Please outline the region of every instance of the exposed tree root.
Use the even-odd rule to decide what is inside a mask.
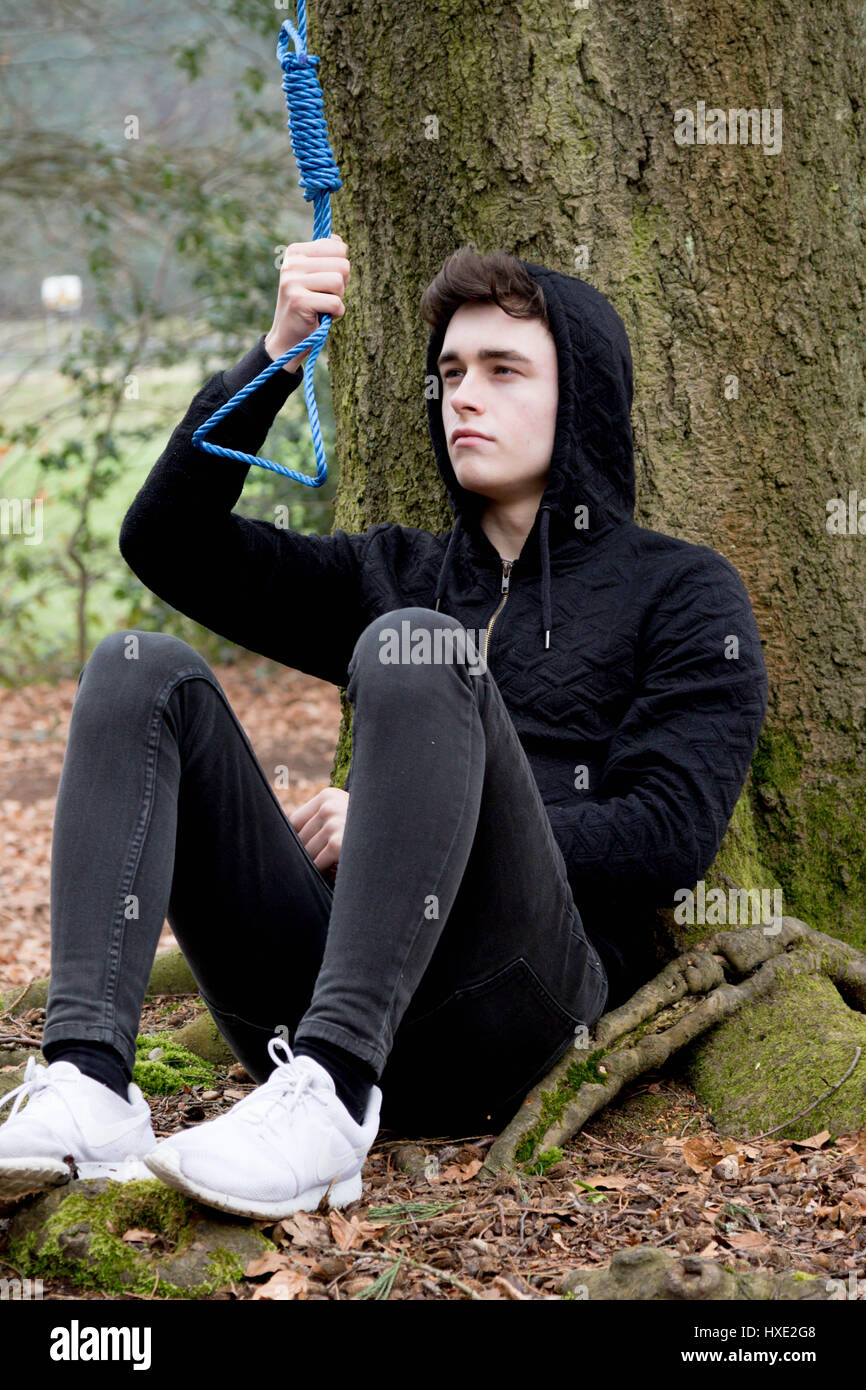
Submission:
[[[618,1008],[603,1016],[586,1038],[577,1037],[576,1044],[536,1086],[492,1146],[477,1178],[486,1180],[502,1169],[524,1164],[537,1165],[545,1152],[561,1146],[640,1074],[660,1067],[677,1051],[744,1006],[769,993],[778,982],[799,975],[827,975],[850,1008],[866,1013],[866,955],[792,917],[783,917],[776,935],[757,927],[719,931],[674,960]]]

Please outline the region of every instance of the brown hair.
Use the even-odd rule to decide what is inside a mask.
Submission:
[[[481,254],[471,245],[464,245],[451,254],[435,277],[423,292],[420,303],[421,317],[435,330],[444,329],[456,309],[465,303],[495,303],[515,318],[540,318],[549,329],[548,315],[541,288],[515,257],[501,250]]]

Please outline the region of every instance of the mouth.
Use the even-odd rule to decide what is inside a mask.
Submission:
[[[479,434],[467,433],[459,436],[453,440],[453,447],[467,444],[474,445],[483,442],[493,442],[487,437]]]

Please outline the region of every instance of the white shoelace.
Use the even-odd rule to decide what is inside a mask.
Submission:
[[[33,1055],[28,1058],[22,1083],[0,1099],[0,1109],[14,1098],[15,1104],[7,1117],[7,1121],[12,1119],[19,1110],[25,1099],[40,1090],[50,1089],[56,1086],[56,1080],[48,1076],[47,1068],[38,1066]]]
[[[285,1107],[287,1102],[310,1098],[326,1105],[330,1091],[322,1084],[319,1076],[315,1070],[304,1065],[304,1054],[296,1058],[283,1037],[278,1034],[268,1041],[269,1054],[276,1067],[267,1080],[253,1092],[235,1105],[230,1114],[236,1115],[255,1124],[264,1122],[276,1107]],[[277,1048],[282,1048],[287,1055],[286,1061],[277,1056]]]

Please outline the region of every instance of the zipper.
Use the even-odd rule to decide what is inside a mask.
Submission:
[[[510,577],[511,570],[516,561],[502,559],[503,572],[501,590],[503,596],[492,616],[486,628],[485,643],[483,658],[486,665],[491,632],[494,622],[504,606],[508,598]]]

